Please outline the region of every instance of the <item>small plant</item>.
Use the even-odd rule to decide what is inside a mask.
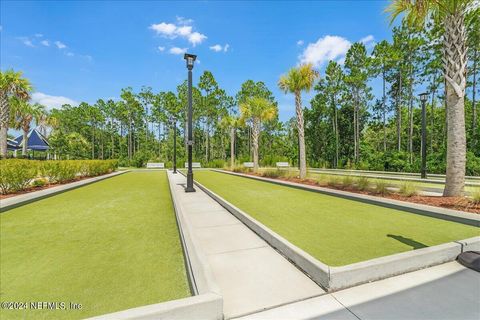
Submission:
[[[353,178],[349,175],[347,175],[342,178],[342,183],[341,183],[343,188],[348,188],[352,186],[353,184]]]
[[[41,187],[47,185],[48,183],[47,179],[43,178],[37,178],[39,179],[35,179],[32,183],[32,186],[35,187]]]
[[[363,176],[361,177],[359,177],[356,181],[356,188],[361,191],[364,191],[368,189],[370,185],[370,182],[368,178]]]
[[[402,183],[400,187],[399,192],[402,196],[409,197],[411,197],[418,194],[418,188],[416,185],[409,181],[406,181]]]
[[[337,176],[331,176],[328,178],[327,185],[332,187],[336,187],[340,185],[340,178]]]
[[[470,202],[474,204],[475,205],[480,205],[480,188],[475,188],[471,193],[470,198]]]
[[[272,178],[276,178],[281,177],[285,175],[285,172],[282,171],[278,169],[274,170],[266,170],[261,173],[261,174],[263,177]]]
[[[321,175],[320,174],[316,180],[318,185],[323,186],[327,186],[328,184],[328,180],[327,176],[326,176],[322,174]]]
[[[389,191],[387,182],[380,180],[378,180],[375,185],[375,190],[374,188],[375,193],[376,193],[380,195],[386,195],[391,191]]]

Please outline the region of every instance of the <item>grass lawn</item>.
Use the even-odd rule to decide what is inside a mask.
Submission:
[[[194,174],[195,179],[285,238],[324,263],[333,266],[341,266],[374,258],[476,236],[480,235],[480,229],[475,227],[368,204],[293,188],[211,171],[199,171]]]
[[[23,310],[19,311],[1,310],[0,319],[77,319],[190,296],[183,255],[165,171],[128,173],[54,196],[0,214],[1,229],[0,300],[23,302],[38,301],[67,303],[67,309],[70,302],[82,304],[82,310]]]

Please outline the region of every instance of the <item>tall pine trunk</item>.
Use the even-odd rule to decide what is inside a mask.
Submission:
[[[397,113],[397,149],[400,153],[401,149],[401,136],[402,116],[401,100],[402,90],[402,79],[401,68],[399,71],[399,85],[397,89],[397,98],[396,96],[397,109],[396,113]]]
[[[231,164],[231,168],[233,169],[235,165],[235,127],[232,126],[230,130],[230,152]]]
[[[473,75],[472,88],[472,142],[473,150],[476,150],[477,143],[478,136],[477,138],[478,130],[477,118],[476,99],[476,84],[477,62],[477,56],[478,52],[475,48],[474,52],[473,61],[473,66],[472,71]]]
[[[444,196],[462,196],[464,192],[466,161],[466,142],[465,121],[464,98],[466,83],[467,47],[466,46],[466,36],[463,13],[459,12],[445,16],[445,22],[444,47],[444,55],[443,59],[446,84],[447,121],[448,125],[447,134],[447,158],[446,179],[444,192]]]

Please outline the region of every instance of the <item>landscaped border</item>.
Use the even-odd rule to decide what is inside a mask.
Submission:
[[[480,250],[480,237],[457,241],[373,259],[340,267],[331,267],[321,262],[306,252],[289,242],[278,234],[201,184],[195,180],[196,185],[208,194],[278,251],[307,274],[317,283],[329,291],[333,291],[377,280],[455,260],[460,253],[467,250]],[[462,212],[446,209],[442,212],[438,212],[437,208],[391,200],[387,201],[370,196],[359,195],[341,191],[310,186],[247,175],[221,170],[213,170],[219,172],[264,181],[286,186],[338,196],[345,198],[388,207],[414,213],[476,226],[480,223],[480,218]]]
[[[102,180],[123,174],[129,171],[127,170],[125,171],[117,171],[110,173],[94,177],[83,179],[82,180],[64,184],[41,190],[22,194],[6,198],[0,201],[0,212],[2,213],[17,207],[36,201],[49,197],[87,185]]]

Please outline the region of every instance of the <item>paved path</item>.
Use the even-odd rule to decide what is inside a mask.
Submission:
[[[351,320],[398,319],[406,320],[441,319],[456,320],[480,319],[480,273],[466,268],[455,262],[450,262],[445,264],[358,286],[333,293],[309,299],[240,318],[238,320],[253,320],[316,319],[321,320],[340,319]]]
[[[271,247],[262,239],[201,190],[197,188],[195,193],[184,193],[184,187],[187,179],[182,175],[168,172],[169,180],[186,216],[187,221],[193,228],[193,241],[197,242],[201,250],[205,253],[224,300],[224,314],[226,319],[254,313],[270,308],[321,295],[326,292]]]

